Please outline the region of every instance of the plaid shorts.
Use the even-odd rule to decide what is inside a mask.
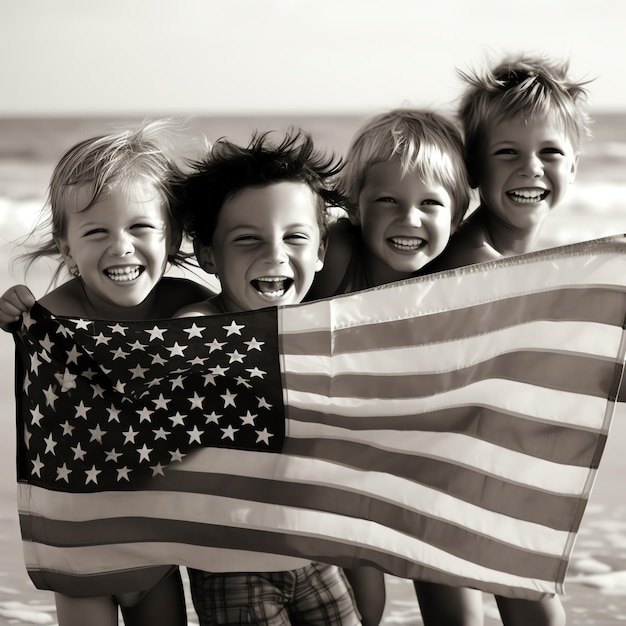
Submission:
[[[307,566],[296,570],[269,572],[231,573],[211,573],[188,568],[192,598],[201,626],[255,624],[269,626],[359,626],[360,619],[354,606],[351,593],[343,571],[335,566],[314,562]]]

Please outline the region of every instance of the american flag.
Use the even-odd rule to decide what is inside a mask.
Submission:
[[[511,597],[534,598],[545,593],[562,593],[564,576],[605,443],[621,383],[625,351],[626,285],[625,238],[614,237],[483,264],[313,303],[252,312],[153,322],[109,322],[55,317],[36,304],[17,332],[18,478],[19,507],[26,566],[37,587],[75,594],[97,595],[142,587],[148,573],[170,563],[214,571],[270,570],[277,555],[328,562],[347,567],[366,563],[398,576],[473,587]]]

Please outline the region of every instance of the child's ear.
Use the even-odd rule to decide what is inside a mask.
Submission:
[[[181,229],[174,226],[172,228],[171,239],[168,251],[168,256],[173,257],[177,254],[182,244],[182,233]]]
[[[77,276],[79,272],[77,265],[75,261],[71,256],[70,249],[65,239],[59,236],[55,235],[53,238],[58,249],[68,270],[72,276]]]
[[[573,183],[576,177],[578,166],[580,154],[578,153],[577,153],[574,158],[571,169],[569,183]]]
[[[320,243],[318,250],[318,258],[315,265],[315,272],[321,271],[324,265],[324,261],[327,247],[327,241],[323,239]]]
[[[202,243],[197,239],[193,239],[193,243],[194,253],[201,268],[208,273],[215,274],[216,272],[212,248],[210,245],[206,245]]]

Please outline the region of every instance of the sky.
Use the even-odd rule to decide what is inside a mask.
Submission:
[[[453,107],[462,87],[455,69],[479,68],[508,54],[524,52],[569,59],[573,77],[594,80],[589,86],[591,108],[599,111],[626,110],[626,69],[626,2],[611,0],[526,0],[515,3],[503,0],[189,0],[4,0],[0,6],[0,116],[135,114],[355,113],[399,106]]]

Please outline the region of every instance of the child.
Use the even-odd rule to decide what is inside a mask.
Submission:
[[[182,230],[172,209],[171,185],[177,170],[160,149],[155,133],[161,124],[145,124],[137,130],[88,139],[71,148],[60,160],[52,175],[47,206],[50,212],[51,238],[28,256],[31,261],[47,255],[60,255],[60,267],[65,266],[72,278],[43,297],[39,302],[55,315],[117,320],[170,318],[179,308],[208,295],[209,291],[195,282],[184,279],[162,278],[168,262],[180,264],[186,257],[179,252]],[[119,605],[126,624],[175,626],[187,624],[185,605],[180,574],[177,567],[163,567],[157,576],[146,577],[143,592],[106,597],[73,597],[55,593],[58,621],[61,626],[77,626],[87,623],[97,626],[116,625]],[[1,321],[5,326],[14,321],[35,302],[27,287],[19,286],[8,291],[0,301]]]
[[[540,230],[549,212],[558,205],[575,176],[581,145],[589,137],[588,118],[582,107],[587,97],[583,85],[568,78],[568,66],[545,59],[521,56],[503,62],[481,75],[460,73],[469,85],[460,103],[460,115],[465,131],[466,157],[472,185],[480,190],[481,205],[457,230],[443,254],[427,268],[426,272],[438,271],[530,251],[535,247]],[[565,623],[565,614],[558,596],[550,596],[538,602],[501,597],[495,597],[505,626],[528,624],[557,626]],[[447,618],[457,624],[479,626],[483,615],[463,618],[469,611],[469,601],[474,607],[475,599],[451,605],[450,595],[458,596],[458,590],[415,581],[417,595],[427,608],[430,623],[445,624]]]
[[[220,295],[182,309],[178,316],[196,316],[256,309],[300,302],[312,284],[315,273],[323,267],[326,206],[341,201],[341,196],[328,182],[339,168],[316,152],[308,134],[287,134],[280,145],[271,144],[267,134],[254,136],[246,149],[222,139],[217,142],[203,160],[193,163],[193,173],[181,180],[180,189],[186,232],[192,237],[197,260],[206,272],[218,274],[222,288]],[[244,572],[230,572],[227,564],[213,564],[212,573],[189,568],[192,598],[202,625],[216,624],[231,625],[250,623],[278,626],[292,623],[352,626],[359,623],[347,583],[338,567],[289,557],[272,557],[269,572],[267,555],[250,556],[249,569]]]
[[[466,159],[472,187],[479,189],[480,205],[462,225],[451,239],[448,247],[428,271],[437,271],[530,251],[535,248],[540,231],[547,216],[563,199],[576,174],[581,145],[590,135],[588,118],[583,107],[587,97],[583,84],[572,81],[568,76],[568,66],[546,59],[521,56],[507,60],[481,74],[459,73],[469,85],[460,103],[459,116],[464,127]]]
[[[325,266],[316,279],[307,299],[314,299],[368,288],[411,277],[442,252],[469,204],[469,187],[463,156],[462,138],[455,125],[443,116],[426,110],[404,109],[382,114],[368,121],[357,133],[348,152],[346,167],[342,175],[347,200],[348,220],[343,218],[331,227]],[[373,568],[359,567],[346,572],[353,589],[364,626],[379,624],[384,610],[385,593],[383,572]]]

